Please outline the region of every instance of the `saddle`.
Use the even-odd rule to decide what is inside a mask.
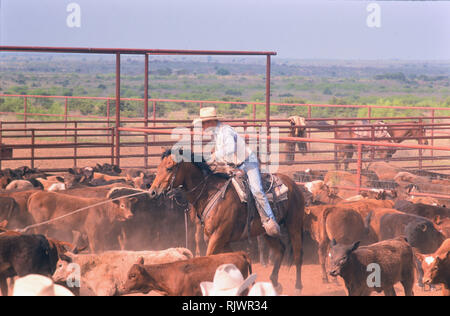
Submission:
[[[247,235],[250,236],[250,223],[253,219],[255,210],[257,210],[261,217],[266,217],[266,215],[256,207],[256,204],[250,189],[247,175],[242,170],[223,164],[215,164],[212,169],[214,174],[218,174],[227,179],[223,186],[211,197],[199,218],[203,226],[206,219],[219,201],[224,198],[226,192],[229,185],[232,184],[241,202],[247,204]],[[272,207],[275,216],[279,219],[279,209],[277,204],[288,199],[288,188],[277,175],[265,173],[261,175],[263,188],[267,198]]]
[[[288,196],[288,188],[277,175],[272,174],[268,173],[261,174],[263,189],[270,203],[279,202],[287,200]],[[231,183],[232,183],[242,203],[247,203],[249,199],[249,194],[251,194],[249,186],[248,179],[245,173],[239,170],[232,177]]]

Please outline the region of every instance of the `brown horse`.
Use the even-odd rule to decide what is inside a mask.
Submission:
[[[409,139],[416,139],[419,145],[420,144],[428,145],[428,140],[422,137],[426,137],[426,131],[420,119],[419,121],[401,122],[392,123],[394,126],[390,125],[386,125],[386,128],[389,135],[390,139],[384,141],[395,143],[400,143]],[[338,162],[336,164],[336,169],[340,169],[341,163],[344,163],[345,170],[347,170],[349,162],[345,161],[352,158],[357,149],[357,146],[352,144],[337,144],[336,146]],[[354,127],[343,127],[336,129],[336,139],[344,139],[361,138],[361,136],[357,135]],[[384,159],[387,163],[395,153],[397,149],[392,147],[388,148],[381,147],[377,147],[373,158],[379,158]],[[372,137],[368,136],[366,140],[370,141]],[[353,125],[352,123],[347,125]]]
[[[306,137],[306,128],[304,118],[297,116],[293,116],[289,118],[290,129],[289,127],[289,137],[299,137],[303,138]],[[295,150],[297,145],[299,152],[304,156],[307,152],[307,144],[304,142],[298,142],[294,143],[290,142],[286,144],[287,151],[286,156],[286,161],[291,162],[295,160]]]
[[[262,235],[274,254],[274,266],[270,278],[274,286],[281,288],[278,282],[278,275],[286,247],[280,239],[271,237],[265,234],[259,215],[255,212],[248,228],[248,214],[247,205],[241,202],[237,193],[233,188],[228,187],[214,207],[204,215],[205,208],[209,203],[210,199],[223,187],[227,178],[218,174],[213,174],[208,165],[204,163],[202,158],[198,159],[185,151],[183,156],[183,149],[173,149],[163,153],[161,162],[157,170],[156,177],[149,191],[151,196],[155,198],[164,193],[174,188],[181,187],[185,191],[187,199],[192,206],[191,211],[196,211],[196,216],[202,220],[205,239],[208,245],[206,255],[232,251],[229,243],[236,241],[250,237]],[[280,174],[278,175],[289,189],[288,200],[280,202],[277,208],[279,212],[277,219],[280,225],[285,227],[293,253],[293,260],[296,267],[296,282],[295,286],[298,291],[302,290],[301,269],[303,259],[302,242],[304,208],[304,198],[294,181],[287,176]]]

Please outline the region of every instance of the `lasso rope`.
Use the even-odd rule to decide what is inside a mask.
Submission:
[[[40,223],[29,225],[22,229],[21,229],[14,230],[21,233],[23,233],[32,228],[33,228],[49,224],[53,222],[57,221],[70,216],[81,212],[95,207],[121,199],[139,195],[144,194],[148,194],[147,190],[141,192],[135,193],[128,195],[118,197],[113,199],[109,199],[105,201],[79,209],[69,213],[50,220],[45,221]]]

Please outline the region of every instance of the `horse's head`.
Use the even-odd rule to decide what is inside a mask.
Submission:
[[[417,122],[413,122],[418,124],[417,127],[411,129],[411,136],[420,137],[426,137],[426,129],[423,124],[421,119]],[[418,138],[418,142],[419,144],[428,145],[428,139],[426,139]]]
[[[164,151],[161,162],[158,167],[156,173],[155,178],[149,190],[151,198],[155,198],[158,197],[162,194],[171,190],[172,189],[182,184],[177,181],[177,172],[179,168],[180,163],[179,156],[183,154],[183,149],[169,149]]]

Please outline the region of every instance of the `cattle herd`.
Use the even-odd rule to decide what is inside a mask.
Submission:
[[[75,295],[122,295],[154,291],[166,295],[202,295],[201,283],[213,280],[223,264],[233,264],[245,278],[252,274],[252,262],[264,263],[271,260],[262,239],[246,240],[233,245],[234,252],[203,256],[204,250],[195,242],[199,227],[183,195],[179,193],[153,200],[147,192],[155,176],[146,170],[124,169],[106,164],[87,168],[72,168],[63,173],[51,174],[26,167],[2,170],[0,176],[0,288],[2,295],[20,293],[15,284],[24,284],[28,275],[40,275],[50,278],[55,285],[65,287]],[[303,238],[317,253],[324,283],[342,278],[349,295],[368,295],[372,292],[382,292],[386,295],[395,295],[394,285],[400,281],[406,295],[413,295],[414,284],[450,295],[450,217],[449,200],[430,197],[423,193],[432,192],[444,197],[450,195],[450,176],[436,173],[420,173],[395,168],[385,163],[376,163],[369,166],[361,178],[361,186],[376,189],[362,191],[357,195],[349,187],[357,184],[356,174],[342,171],[321,172],[308,169],[297,174],[306,203],[303,225]]]

